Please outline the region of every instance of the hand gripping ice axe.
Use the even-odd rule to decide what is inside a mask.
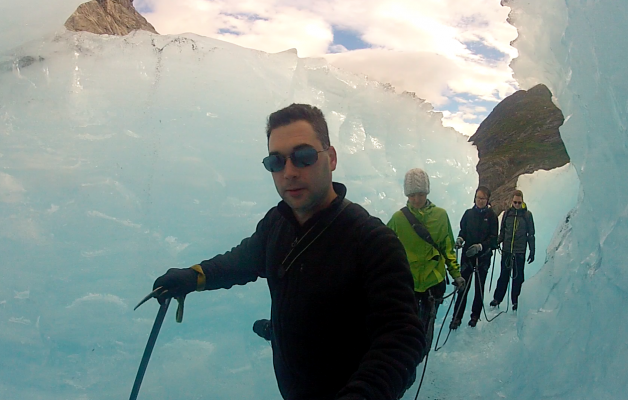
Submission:
[[[139,393],[140,387],[149,361],[161,327],[169,306],[171,298],[166,298],[162,305],[161,304],[154,323],[145,349],[139,367],[134,383],[130,397],[130,400],[136,400]],[[134,309],[136,309],[150,299],[155,298],[165,293],[168,290],[163,290],[159,287],[146,296]],[[176,316],[176,322],[182,322],[183,314],[184,297],[177,297],[178,305]]]

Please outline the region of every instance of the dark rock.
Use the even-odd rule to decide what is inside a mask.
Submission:
[[[479,161],[477,168],[480,184],[489,187],[492,191],[491,204],[497,214],[509,207],[512,199],[512,193],[515,189],[517,180],[520,175],[529,174],[538,170],[550,170],[567,164],[570,160],[558,129],[564,123],[564,116],[551,100],[552,94],[545,85],[540,84],[526,91],[520,90],[501,101],[481,124],[475,134],[469,140],[478,148]]]
[[[135,30],[145,30],[157,34],[156,30],[145,18],[136,11],[133,5],[133,0],[93,0],[86,3],[81,4],[73,14],[65,23],[65,27],[69,30],[74,31],[85,31],[97,34],[122,35],[126,35]]]

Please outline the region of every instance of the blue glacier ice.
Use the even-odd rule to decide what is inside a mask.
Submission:
[[[328,117],[332,143],[340,154],[335,179],[348,185],[348,197],[385,221],[405,202],[401,184],[405,170],[418,166],[428,170],[432,180],[431,200],[448,210],[455,229],[477,186],[477,153],[464,136],[444,127],[431,105],[411,95],[398,95],[387,86],[337,69],[320,59],[300,59],[291,51],[269,54],[194,35],[158,36],[139,31],[123,38],[68,32],[61,25],[79,2],[0,2],[0,352],[0,399],[104,399],[127,398],[158,306],[153,301],[133,312],[134,305],[151,289],[153,280],[169,267],[185,267],[229,249],[254,230],[255,224],[278,199],[270,177],[260,164],[266,150],[265,117],[271,112],[295,101],[318,105]],[[537,261],[529,267],[518,314],[509,313],[452,334],[445,347],[431,354],[421,398],[474,399],[546,399],[622,398],[626,392],[625,372],[627,316],[620,308],[625,301],[628,278],[621,263],[626,253],[622,241],[628,234],[625,181],[627,144],[628,78],[621,52],[626,48],[627,12],[620,1],[595,2],[554,0],[508,1],[512,22],[520,32],[515,44],[521,56],[512,63],[516,78],[524,90],[540,82],[549,86],[567,119],[561,131],[573,164],[553,171],[540,171],[519,180],[538,225]],[[166,318],[138,398],[280,399],[273,374],[270,346],[251,331],[252,321],[269,316],[269,295],[264,281],[245,286],[188,296],[183,324],[175,324],[172,310]],[[413,400],[417,385],[403,398]],[[445,319],[446,303],[439,314],[439,323]]]

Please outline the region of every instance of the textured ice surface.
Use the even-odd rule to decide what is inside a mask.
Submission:
[[[1,359],[15,368],[2,369],[5,398],[120,398],[128,394],[157,306],[155,301],[133,313],[132,308],[151,288],[152,281],[169,267],[185,267],[230,248],[252,232],[258,220],[278,199],[270,177],[260,163],[266,153],[265,118],[271,112],[293,102],[308,102],[323,108],[340,161],[334,178],[347,184],[350,198],[385,220],[404,202],[401,184],[405,170],[420,165],[432,173],[432,201],[452,209],[452,221],[458,221],[477,183],[477,153],[464,136],[440,124],[440,115],[419,99],[398,95],[379,84],[335,70],[323,60],[304,60],[289,52],[272,55],[193,35],[170,37],[139,33],[123,38],[66,32],[13,50],[0,60],[0,138],[1,142],[0,211],[2,266],[0,321]],[[277,390],[272,371],[270,347],[251,332],[252,321],[269,315],[269,302],[265,282],[188,297],[184,324],[175,325],[171,314],[161,334],[141,395],[166,399],[211,393],[212,398],[277,398]],[[26,57],[33,61],[26,66],[18,63]]]
[[[39,41],[45,35],[58,31],[64,31],[63,25],[67,19],[76,9],[79,4],[86,2],[82,0],[66,0],[60,1],[38,0],[19,1],[5,0],[0,0],[0,54],[4,53],[24,43],[35,40]]]
[[[625,376],[625,361],[628,356],[628,315],[622,307],[627,301],[628,275],[625,268],[628,231],[628,191],[625,184],[628,167],[628,74],[625,49],[628,45],[628,10],[624,1],[535,1],[509,1],[514,10],[512,20],[519,30],[520,36],[515,45],[519,49],[520,57],[514,64],[515,76],[525,89],[535,82],[543,81],[551,89],[566,118],[561,134],[581,183],[581,194],[577,207],[550,246],[556,250],[542,271],[527,283],[524,315],[520,312],[518,325],[520,342],[513,350],[515,380],[508,393],[523,398],[593,398],[614,399],[625,398],[628,386]]]
[[[196,36],[157,36],[141,33],[122,38],[63,32],[60,28],[70,12],[38,0],[21,6],[2,0],[0,16],[0,245],[0,399],[107,399],[127,397],[157,308],[155,301],[133,312],[135,303],[150,290],[153,279],[171,267],[186,267],[238,243],[277,200],[271,179],[261,165],[266,145],[263,128],[267,114],[292,102],[309,102],[324,109],[340,161],[334,178],[347,184],[350,198],[384,220],[405,202],[400,185],[406,169],[420,165],[432,175],[432,201],[448,209],[455,230],[477,184],[475,149],[460,135],[441,126],[440,116],[421,100],[396,95],[379,84],[334,69],[321,60],[300,59],[290,52],[271,55]],[[623,239],[628,236],[625,181],[627,80],[620,50],[626,48],[626,10],[619,2],[542,1],[510,2],[520,37],[516,43],[521,55],[513,67],[524,89],[539,81],[549,85],[568,120],[561,131],[574,165],[521,178],[520,184],[536,217],[539,238],[537,260],[542,263],[549,242],[548,264],[525,284],[519,315],[504,314],[488,325],[483,320],[474,331],[464,324],[441,351],[431,354],[422,397],[456,399],[531,398],[621,398],[627,387],[622,377],[626,355],[626,313],[621,313],[628,285],[622,262],[625,258]],[[184,324],[175,325],[172,310],[163,327],[139,398],[278,399],[269,346],[250,331],[253,320],[268,316],[269,300],[264,281],[242,287],[188,296]],[[36,29],[25,29],[17,16],[38,19]],[[570,213],[568,223],[560,226],[579,192],[578,209]],[[414,398],[415,387],[404,398]],[[438,316],[442,321],[447,303]]]

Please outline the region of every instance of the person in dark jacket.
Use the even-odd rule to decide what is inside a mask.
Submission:
[[[469,325],[475,327],[480,317],[483,305],[483,299],[484,287],[491,260],[493,250],[497,248],[498,226],[498,220],[496,215],[489,204],[491,191],[485,186],[479,186],[475,193],[474,206],[465,212],[460,223],[460,230],[455,246],[462,249],[462,256],[461,260],[462,276],[469,286],[471,278],[475,277],[475,292]],[[457,299],[450,328],[457,329],[460,325],[466,306],[468,290],[464,290]]]
[[[403,247],[392,231],[360,206],[345,199],[346,186],[331,181],[337,162],[336,150],[330,145],[327,125],[321,110],[309,105],[293,104],[270,115],[267,123],[268,155],[262,162],[271,175],[282,201],[270,210],[258,224],[254,233],[231,250],[186,269],[171,269],[153,283],[160,303],[170,296],[182,300],[189,292],[233,287],[266,277],[271,295],[271,341],[274,367],[279,389],[285,400],[397,400],[411,383],[416,367],[425,351],[425,334],[417,316],[412,277]]]
[[[491,303],[491,307],[496,307],[502,302],[507,290],[511,274],[513,283],[511,292],[512,310],[518,310],[518,299],[524,279],[524,271],[526,250],[529,246],[530,252],[527,261],[531,264],[535,258],[535,230],[533,217],[523,200],[523,194],[520,190],[516,190],[513,195],[512,206],[503,214],[498,242],[502,244],[502,250],[501,271]]]

